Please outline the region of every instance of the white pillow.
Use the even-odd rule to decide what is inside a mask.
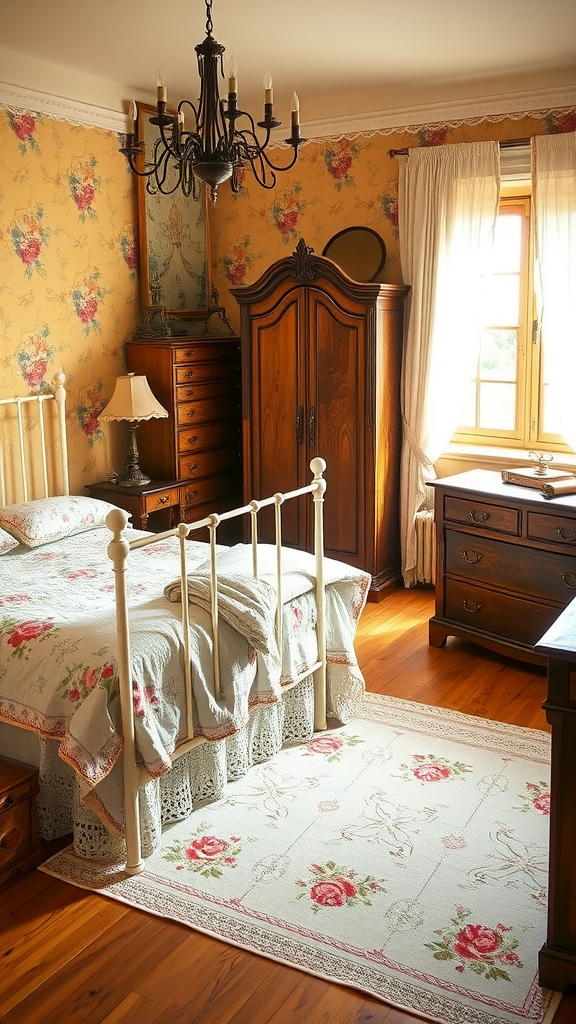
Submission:
[[[32,548],[105,525],[106,515],[116,506],[95,498],[84,496],[57,496],[0,508],[0,526],[18,542]]]
[[[0,528],[0,555],[1,555],[18,546],[19,542],[16,538],[12,536],[4,530]]]

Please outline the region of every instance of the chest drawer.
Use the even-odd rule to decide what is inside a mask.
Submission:
[[[175,380],[177,385],[192,383],[201,383],[219,381],[228,381],[240,378],[240,370],[239,365],[235,362],[213,363],[208,363],[189,364],[176,367],[175,374]]]
[[[496,505],[471,497],[459,497],[447,495],[444,502],[444,520],[473,526],[480,530],[484,529],[516,536],[520,534],[520,511],[516,508]]]
[[[224,400],[220,397],[200,401],[179,403],[177,409],[177,427],[183,427],[198,423],[212,423],[221,421],[230,417],[232,411],[239,408],[238,397],[229,397]]]
[[[193,452],[235,444],[238,438],[238,428],[234,421],[225,420],[217,423],[192,425],[189,429],[182,429],[178,431],[178,453]]]
[[[222,400],[229,400],[233,395],[240,403],[240,382],[234,378],[222,381],[213,381],[205,383],[195,384],[182,384],[177,387],[176,392],[176,398],[177,404],[192,401],[204,401],[208,399],[217,398],[221,400],[219,405],[225,404]]]
[[[237,471],[240,465],[240,457],[237,450],[233,448],[223,448],[212,451],[192,452],[181,456],[178,461],[179,480],[191,480],[233,470]]]
[[[35,811],[33,801],[38,789],[38,774],[36,770],[7,761],[0,761],[0,889],[42,861],[43,854],[37,833]]]
[[[481,582],[510,589],[516,592],[566,604],[576,595],[576,555],[558,554],[487,538],[446,530],[446,573],[466,577],[475,582]]]
[[[230,473],[201,479],[194,483],[189,483],[181,488],[182,501],[186,507],[214,502],[221,498],[226,497],[237,484],[234,474]],[[192,514],[195,508],[191,508]]]
[[[529,512],[527,516],[527,534],[530,539],[555,543],[567,548],[572,547],[576,556],[576,517],[571,518],[555,515]]]
[[[178,364],[194,362],[200,362],[214,360],[215,356],[220,360],[229,360],[238,357],[238,343],[231,342],[229,343],[215,344],[212,340],[205,343],[199,343],[192,345],[175,346],[174,351],[174,362]]]
[[[531,647],[536,643],[558,616],[558,607],[547,605],[524,598],[481,587],[465,581],[447,580],[445,596],[445,614],[448,619],[480,634],[485,633]]]

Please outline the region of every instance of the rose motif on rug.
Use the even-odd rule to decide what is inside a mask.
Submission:
[[[512,929],[499,922],[495,927],[477,923],[466,923],[472,912],[470,909],[458,906],[450,924],[444,928],[435,930],[435,934],[441,936],[439,940],[423,944],[429,949],[436,960],[456,960],[455,970],[460,973],[470,970],[488,980],[501,981],[511,981],[509,967],[522,969],[523,965],[517,952],[520,942],[511,935]]]
[[[352,736],[344,734],[340,735],[327,733],[329,734],[319,735],[312,738],[306,745],[303,756],[307,756],[322,755],[329,762],[339,761],[346,748],[352,748],[365,741],[356,735]]]
[[[472,767],[459,761],[451,762],[434,754],[413,754],[412,759],[412,764],[403,763],[399,766],[402,772],[400,777],[409,782],[413,777],[422,783],[441,782],[462,776],[472,771]]]
[[[386,892],[382,879],[377,879],[370,875],[360,878],[355,870],[337,864],[331,860],[324,865],[312,864],[310,868],[311,877],[297,880],[296,885],[306,890],[296,896],[296,900],[307,899],[311,901],[313,913],[317,913],[322,908],[330,908],[359,905],[372,906],[371,897],[378,892]]]
[[[240,837],[236,836],[231,836],[227,839],[214,835],[204,834],[205,825],[201,825],[187,840],[176,842],[164,850],[162,855],[165,860],[176,864],[178,870],[188,869],[193,872],[198,872],[204,877],[220,878],[226,869],[235,867],[242,848]]]
[[[520,809],[525,812],[534,809],[543,815],[550,815],[550,799],[549,784],[543,781],[537,783],[531,783],[529,782],[525,784],[525,792],[518,795],[522,801],[522,805]]]

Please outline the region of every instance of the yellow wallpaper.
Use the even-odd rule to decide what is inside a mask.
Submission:
[[[123,342],[139,318],[137,293],[135,189],[124,158],[118,151],[118,137],[112,132],[68,123],[37,114],[0,110],[0,247],[2,253],[0,283],[0,398],[47,389],[60,368],[66,373],[67,424],[72,493],[80,493],[84,484],[103,478],[115,462],[119,431],[100,427],[96,418],[112,393],[115,377],[123,368]]]
[[[387,250],[387,261],[379,279],[388,283],[401,283],[397,221],[398,160],[388,155],[389,149],[470,141],[522,138],[547,132],[576,130],[576,110],[539,113],[531,116],[511,117],[456,127],[433,126],[357,138],[311,142],[302,147],[296,166],[279,176],[275,190],[266,191],[256,183],[250,170],[245,171],[241,192],[234,196],[226,184],[220,187],[217,203],[210,208],[212,276],[230,320],[237,330],[239,325],[238,306],[227,290],[232,286],[254,283],[271,262],[292,254],[300,237],[319,254],[332,236],[346,227],[360,225],[372,228],[382,236]],[[275,150],[274,159],[279,164],[288,162],[288,150]]]

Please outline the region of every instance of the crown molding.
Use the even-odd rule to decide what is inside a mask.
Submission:
[[[486,119],[496,121],[509,117],[518,118],[533,113],[576,106],[576,85],[563,87],[558,87],[477,97],[467,100],[437,102],[415,106],[408,106],[356,115],[348,115],[308,122],[302,125],[302,131],[308,141],[376,134],[390,134],[400,131],[415,131],[426,125],[431,125],[440,122],[454,127],[464,123],[474,124]]]
[[[74,124],[80,124],[84,126],[103,128],[118,133],[128,132],[128,117],[120,112],[90,104],[77,102],[64,97],[57,96],[42,92],[26,90],[16,86],[0,82],[0,106],[15,112],[23,110],[39,113]]]

